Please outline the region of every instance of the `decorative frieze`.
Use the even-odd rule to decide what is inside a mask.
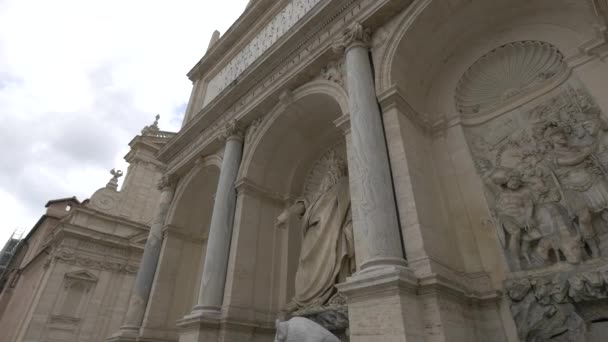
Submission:
[[[208,91],[206,103],[210,101],[235,80],[265,52],[268,50],[315,6],[322,0],[293,0],[286,5],[239,53],[209,81]]]
[[[138,267],[139,266],[122,262],[116,262],[108,260],[104,260],[90,257],[70,250],[59,250],[55,256],[55,260],[66,264],[75,265],[88,269],[94,269],[122,273],[133,274],[137,272]]]
[[[105,256],[110,255],[122,257],[128,257],[130,253],[128,249],[124,248],[113,247],[101,244],[93,241],[73,238],[66,238],[61,242],[60,247],[72,249],[80,251],[85,251],[94,253],[100,256]]]

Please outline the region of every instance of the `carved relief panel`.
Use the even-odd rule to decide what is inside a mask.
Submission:
[[[505,291],[512,303],[511,308],[522,341],[583,341],[589,323],[607,318],[608,270],[601,257],[608,255],[608,121],[583,84],[569,74],[560,52],[549,44],[538,42],[519,42],[500,47],[484,56],[465,73],[456,92],[456,105],[462,115],[465,133],[478,174],[482,179],[494,227],[512,273],[505,284]]]
[[[602,255],[604,233],[608,228],[608,148],[605,137],[608,125],[601,111],[583,85],[574,78],[551,90],[551,82],[567,72],[559,51],[544,42],[520,42],[501,47],[484,56],[465,73],[456,92],[456,103],[464,118],[471,117],[482,123],[465,127],[468,142],[479,174],[485,184],[486,196],[499,237],[513,271],[540,268],[563,261],[574,264]],[[500,112],[501,106],[508,105],[511,100],[544,87],[549,92],[517,108]],[[510,71],[493,83],[488,75],[499,75],[503,64],[510,64]]]
[[[467,129],[469,142],[478,171],[486,186],[486,195],[499,236],[513,271],[543,267],[563,260],[575,265],[587,259],[600,256],[608,223],[608,156],[605,138],[608,125],[587,91],[577,82],[571,81],[530,105],[514,110],[481,125]]]

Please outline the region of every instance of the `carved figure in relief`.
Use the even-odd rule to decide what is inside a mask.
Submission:
[[[594,164],[590,158],[594,149],[587,147],[576,147],[569,144],[564,127],[554,126],[546,128],[545,138],[552,143],[552,150],[550,156],[557,178],[578,221],[579,228],[583,239],[590,249],[593,256],[600,256],[599,245],[596,233],[592,224],[592,212],[601,214],[604,220],[608,220],[608,183],[603,175],[593,172]]]
[[[517,173],[500,169],[494,171],[491,176],[492,181],[499,187],[496,193],[496,207],[495,205],[496,216],[501,226],[509,235],[506,239],[506,246],[511,254],[514,266],[517,270],[521,269],[520,260],[520,256],[524,256],[530,262],[528,255],[531,240],[530,235],[537,238],[541,236],[536,230],[536,221],[534,217],[534,204],[533,199],[529,192],[522,187],[521,179]]]
[[[599,270],[589,270],[572,273],[566,272],[556,275],[525,277],[508,280],[505,285],[506,293],[511,300],[511,310],[517,326],[520,340],[525,341],[568,341],[585,341],[586,324],[598,319],[604,319],[606,316],[608,292],[608,271],[603,268]],[[585,315],[578,310],[589,303],[593,303],[594,312],[590,314],[587,307]]]
[[[524,171],[523,175],[517,170],[498,169],[493,171],[490,176],[494,186],[492,191],[496,200],[493,208],[495,217],[499,225],[507,234],[499,234],[504,245],[509,251],[514,270],[522,270],[521,259],[525,260],[529,266],[560,260],[562,254],[569,263],[579,263],[582,259],[581,245],[578,236],[572,232],[566,209],[558,203],[560,197],[549,190],[542,179],[532,165],[518,166]]]
[[[353,273],[355,265],[354,260],[354,248],[349,188],[345,163],[333,152],[330,155],[328,167],[316,194],[297,201],[294,205],[282,212],[276,221],[276,226],[281,227],[285,225],[289,218],[295,215],[300,218],[302,226],[303,236],[298,268],[296,274],[294,299],[287,305],[286,312],[292,312],[301,308],[319,307],[328,303],[336,293],[335,284],[340,282]]]
[[[485,180],[488,203],[494,215],[501,241],[508,252],[514,269],[532,269],[565,260],[573,264],[581,263],[586,257],[599,257],[607,235],[600,235],[608,229],[608,133],[608,125],[601,112],[583,88],[577,88],[567,85],[559,92],[530,109],[521,112],[514,111],[479,128],[472,129],[469,139],[479,173]],[[529,211],[522,211],[518,220],[521,234],[517,246],[517,230],[505,223],[505,198],[510,196],[506,179],[500,182],[488,176],[497,170],[519,173],[519,192],[529,194],[533,212],[534,230],[525,224],[529,219]]]
[[[530,192],[534,200],[535,208],[534,216],[538,224],[538,234],[540,234],[536,248],[536,253],[544,263],[551,260],[561,260],[559,253],[562,253],[566,260],[572,264],[576,264],[582,261],[583,254],[579,234],[575,233],[567,210],[560,202],[561,196],[558,190],[554,187],[550,187],[545,180],[549,177],[548,172],[541,164],[540,160],[536,154],[529,154],[524,157],[522,161],[517,166],[521,171],[523,175],[524,184],[530,188]],[[529,237],[534,239],[534,236]]]

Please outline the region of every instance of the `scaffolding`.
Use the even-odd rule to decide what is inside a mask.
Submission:
[[[24,232],[20,230],[15,230],[7,242],[4,247],[0,252],[0,291],[4,288],[5,282],[6,284],[8,274],[8,270],[11,264],[13,258],[19,249],[23,238]]]

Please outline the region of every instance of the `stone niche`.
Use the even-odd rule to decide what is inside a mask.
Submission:
[[[327,207],[318,205],[314,203],[325,203],[321,198],[325,192],[329,192],[340,183],[348,184],[346,146],[342,141],[330,148],[315,161],[306,176],[300,197],[296,202],[302,202],[309,203],[308,210],[314,211],[296,220],[299,227],[295,228],[304,232],[299,262],[302,262],[303,255],[311,255],[311,248],[321,249],[328,258],[324,260],[307,257],[306,262],[310,263],[315,261],[323,264],[327,267],[325,272],[319,272],[319,268],[304,268],[299,264],[294,283],[305,282],[299,276],[309,278],[315,282],[301,287],[305,289],[314,288],[318,289],[313,293],[321,293],[321,297],[311,298],[306,290],[304,295],[298,296],[298,289],[292,301],[291,309],[286,310],[284,319],[290,319],[296,317],[306,318],[318,324],[329,331],[341,340],[345,342],[349,341],[348,334],[349,322],[346,298],[337,291],[335,285],[346,280],[355,270],[355,257],[354,242],[352,236],[352,221],[349,203],[346,212],[336,211],[331,215],[345,216],[336,226],[336,221],[327,220],[318,222],[314,219],[306,219],[307,216],[312,218],[322,216]],[[324,274],[333,274],[333,277],[316,277],[317,273]],[[338,208],[341,197],[337,197],[332,200]],[[304,303],[300,302],[301,297],[308,300]],[[332,227],[319,227],[333,223]],[[329,260],[336,260],[332,264]]]
[[[465,73],[456,91],[456,106],[462,115],[466,137],[479,175],[485,186],[485,195],[498,238],[511,271],[505,283],[505,292],[511,301],[511,309],[521,341],[603,341],[607,331],[608,309],[608,193],[608,124],[604,115],[582,82],[570,75],[560,51],[544,42],[518,42],[500,47],[484,56]]]

